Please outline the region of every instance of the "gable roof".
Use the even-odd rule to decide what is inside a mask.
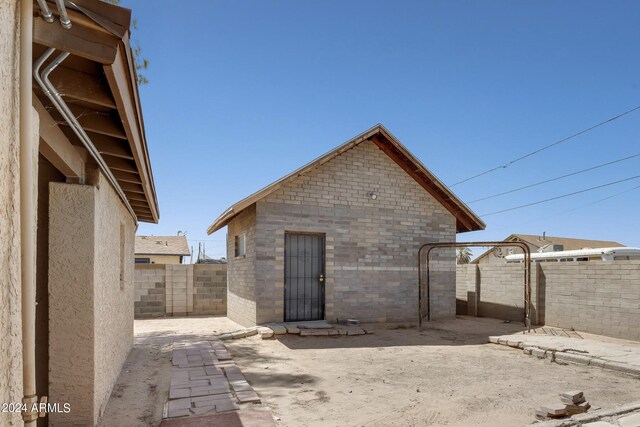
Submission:
[[[532,252],[536,251],[541,248],[550,244],[563,245],[563,250],[577,250],[589,248],[622,247],[626,246],[618,242],[597,240],[571,238],[551,236],[545,236],[522,234],[512,234],[503,240],[505,241],[521,241],[526,243],[532,247]],[[491,248],[476,258],[472,263],[475,263],[495,249],[496,248]]]
[[[184,236],[135,236],[135,255],[173,255],[188,256],[191,254],[188,246],[187,238]]]
[[[227,225],[231,220],[245,209],[276,191],[285,185],[311,170],[321,166],[327,162],[360,144],[368,140],[375,144],[452,214],[456,219],[456,232],[464,232],[485,229],[485,223],[470,209],[443,183],[416,158],[382,125],[379,124],[366,131],[262,189],[238,202],[223,212],[207,229],[207,233],[210,234]]]

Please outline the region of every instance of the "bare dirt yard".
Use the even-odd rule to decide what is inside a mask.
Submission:
[[[504,323],[500,320],[462,317],[454,321],[430,323],[421,334],[414,329],[393,329],[372,325],[373,335],[324,337],[279,336],[277,340],[262,340],[256,337],[232,341],[227,346],[249,381],[270,407],[281,426],[520,426],[535,422],[534,411],[540,405],[558,400],[558,392],[581,389],[592,404],[606,408],[637,400],[640,395],[640,379],[596,368],[576,365],[562,365],[524,355],[522,351],[487,343],[488,335],[507,334],[521,330],[521,325]]]
[[[356,336],[333,336],[303,337],[285,334],[277,339],[263,340],[258,336],[225,342],[236,363],[263,400],[271,409],[279,426],[425,426],[436,425],[459,426],[520,426],[534,422],[534,409],[543,404],[556,401],[558,393],[567,390],[581,389],[592,404],[607,408],[637,400],[640,395],[640,379],[594,367],[553,363],[526,355],[519,350],[487,343],[487,336],[513,333],[522,329],[521,325],[496,320],[463,317],[452,321],[428,323],[423,332],[391,325],[364,325],[375,334]],[[230,331],[241,327],[226,318],[197,318],[137,320],[135,324],[135,346],[125,365],[105,412],[101,426],[158,426],[162,416],[162,406],[168,395],[171,342],[212,339],[214,332]]]

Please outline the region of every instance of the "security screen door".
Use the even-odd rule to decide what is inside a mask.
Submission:
[[[318,320],[324,319],[324,293],[325,239],[323,234],[285,233],[285,321]]]

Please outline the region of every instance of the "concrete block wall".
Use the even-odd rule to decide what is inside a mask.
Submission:
[[[536,323],[627,339],[640,340],[640,284],[640,261],[620,261],[610,262],[590,262],[536,263],[532,265],[532,320]],[[476,286],[480,289],[479,315],[518,321],[522,319],[522,276],[523,264],[504,264],[457,265],[456,287],[457,298],[466,301],[465,293]],[[477,271],[477,276],[469,272]]]
[[[640,261],[593,262],[541,263],[541,286],[544,286],[546,298],[545,315],[545,324],[626,339],[640,340]]]
[[[181,265],[159,264],[135,264],[135,282],[134,309],[136,318],[149,318],[169,316],[202,315],[226,315],[227,287],[227,270],[226,265],[189,264]]]
[[[165,279],[166,273],[164,264],[135,264],[135,278],[134,310],[136,318],[143,318],[162,317],[166,315],[166,288]]]
[[[193,312],[199,314],[208,314],[215,315],[226,314],[227,292],[227,265],[203,265],[195,264],[193,271]]]
[[[227,272],[228,276],[227,301],[227,317],[239,324],[246,326],[257,324],[256,309],[256,206],[252,205],[242,212],[228,224],[227,245]],[[241,257],[235,257],[235,236],[246,234],[246,254]]]
[[[418,290],[417,285],[417,250],[424,242],[455,241],[455,218],[373,143],[367,141],[344,153],[322,166],[300,177],[264,199],[231,221],[228,233],[229,285],[228,316],[239,323],[250,324],[284,320],[284,232],[312,232],[325,234],[326,248],[325,319],[357,318],[363,321],[417,321]],[[434,320],[455,317],[455,257],[453,249],[439,249],[432,254],[433,271],[431,312]],[[235,235],[242,230],[247,230],[247,258],[234,260],[233,246]],[[368,197],[370,190],[378,194],[376,201]]]

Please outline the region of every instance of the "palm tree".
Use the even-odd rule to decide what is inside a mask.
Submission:
[[[467,247],[458,247],[456,250],[457,254],[456,258],[457,264],[466,264],[470,263],[471,259],[471,250]]]

